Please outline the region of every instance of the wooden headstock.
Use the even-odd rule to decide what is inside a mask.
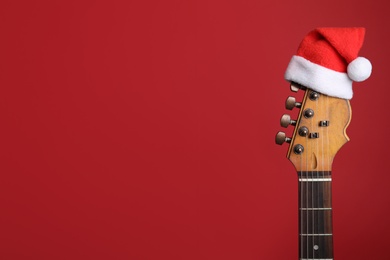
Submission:
[[[351,119],[351,108],[348,100],[327,96],[293,83],[290,89],[295,92],[299,89],[303,89],[305,93],[302,103],[297,103],[294,98],[289,97],[286,102],[286,108],[289,109],[296,107],[301,108],[297,120],[291,120],[289,115],[282,115],[281,124],[284,128],[290,125],[296,125],[292,138],[286,138],[284,132],[279,132],[276,136],[276,143],[281,144],[285,142],[291,143],[286,157],[293,163],[297,171],[331,171],[333,160],[338,150],[349,140],[346,131]]]

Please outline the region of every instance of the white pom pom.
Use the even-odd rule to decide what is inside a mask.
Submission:
[[[358,57],[350,63],[349,64],[347,68],[347,73],[350,79],[354,81],[359,82],[363,81],[370,77],[372,69],[372,66],[369,60],[363,57]]]

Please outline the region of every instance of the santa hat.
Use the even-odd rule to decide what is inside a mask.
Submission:
[[[298,49],[297,55],[293,56],[285,73],[285,79],[302,85],[324,94],[345,99],[351,99],[353,95],[352,86],[353,81],[361,82],[367,79],[371,74],[372,66],[369,60],[362,57],[358,57],[358,53],[363,43],[365,32],[365,28],[318,28],[309,33],[303,40]]]

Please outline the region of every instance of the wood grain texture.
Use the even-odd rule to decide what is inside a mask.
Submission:
[[[346,131],[351,119],[351,108],[348,100],[341,99],[320,94],[318,99],[314,100],[310,99],[310,95],[314,92],[308,88],[305,93],[302,105],[289,149],[286,157],[293,163],[297,171],[331,171],[333,159],[338,151],[345,143],[349,141]],[[309,136],[301,136],[298,134],[300,127],[307,127],[309,130]],[[297,145],[302,145],[305,150],[300,154],[296,154],[293,148]],[[304,116],[307,109],[311,109],[315,112],[312,117],[308,118]],[[330,126],[320,126],[320,121],[328,121]],[[318,136],[318,138],[309,138],[310,133]]]

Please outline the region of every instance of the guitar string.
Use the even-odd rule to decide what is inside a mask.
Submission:
[[[324,161],[326,157],[325,158],[324,142],[324,138],[323,131],[320,134],[322,148],[321,151],[321,177],[325,179],[325,165],[326,165]],[[323,192],[325,184],[325,182],[321,182],[321,184],[319,184],[317,197],[318,195],[318,207],[325,208],[324,201]],[[320,220],[321,220],[320,215],[324,216],[325,212],[325,210],[320,210],[322,211],[318,211],[317,215],[318,223],[318,233],[327,233],[323,231],[324,224],[324,217],[322,223]],[[324,103],[328,101],[328,97],[325,95],[321,95],[320,98],[325,100],[320,103],[321,107],[321,111],[323,111],[327,110],[327,105]],[[319,252],[324,252],[323,249],[324,241],[325,237],[320,237],[318,243],[319,248],[320,246]],[[319,129],[324,130],[320,126]],[[321,118],[322,121],[325,118]],[[322,200],[321,202],[320,198],[321,196]],[[321,226],[321,231],[320,229]]]
[[[321,178],[325,178],[325,157],[326,159],[325,153],[326,153],[324,145],[324,137],[323,132],[319,133],[321,140],[321,161],[320,166]],[[325,208],[324,201],[325,201],[323,195],[324,188],[326,184],[325,182],[322,182],[318,184],[318,191],[317,195],[318,199],[318,205],[316,205],[320,208]],[[319,210],[317,213],[318,226],[317,231],[319,233],[326,233],[324,229],[325,225],[324,226],[325,214],[325,210]],[[320,98],[324,100],[320,103],[321,108],[321,112],[327,110],[327,106],[328,96],[324,95],[321,95]],[[325,245],[324,240],[327,239],[323,236],[319,236],[318,247],[319,245],[320,251],[320,252],[324,252]],[[323,130],[323,127],[318,127],[318,130]],[[321,223],[320,219],[321,221],[320,214],[323,218]],[[319,119],[324,120],[324,117]],[[320,197],[322,197],[322,200],[320,200]]]
[[[319,178],[319,171],[321,167],[319,161],[321,158],[319,157],[320,153],[319,148],[320,150],[320,147],[318,143],[318,139],[317,137],[315,142],[316,152],[316,165],[315,172],[316,178]],[[315,197],[314,201],[317,202],[317,205],[313,205],[313,208],[318,208],[319,204],[319,198],[317,192],[320,185],[319,182],[317,182],[312,184],[313,190],[313,196],[316,196]],[[316,213],[318,217],[318,210],[313,210],[313,234],[318,234],[318,219],[314,218]],[[315,252],[314,245],[315,247],[317,241],[321,238],[318,236],[315,237],[313,237],[312,252],[313,250],[313,257],[314,259]],[[317,126],[318,125],[315,125],[316,120],[312,120],[312,128],[314,132],[319,134],[319,130]],[[319,103],[319,98],[314,102],[315,104],[315,111],[319,111],[318,108],[318,101]]]
[[[315,138],[315,142],[313,139],[313,141],[315,145],[315,150],[317,155],[314,155],[316,162],[315,167],[315,171],[311,174],[315,175],[317,179],[319,174],[318,171],[318,163],[319,147],[318,142]],[[317,186],[319,185],[319,182],[312,182],[312,209],[316,208],[316,207],[315,203],[318,198],[318,196],[316,197]],[[316,221],[318,222],[316,218],[315,217],[317,210],[312,210],[312,234],[317,234],[316,229],[317,229],[317,225]],[[314,259],[315,255],[315,250],[314,246],[316,245],[316,241],[319,239],[318,236],[313,236],[312,239],[312,256]],[[316,133],[318,132],[315,126],[315,119],[314,117],[312,121],[311,119],[311,127],[315,132]],[[314,111],[318,111],[318,101],[317,99],[315,103],[314,101]]]
[[[300,234],[301,248],[301,259],[305,258],[304,255],[304,250],[307,245],[305,247],[304,242],[305,242],[303,234],[305,233],[305,229],[304,224],[306,224],[304,220],[304,213],[306,212],[301,209],[307,207],[307,205],[304,205],[306,198],[307,197],[305,193],[306,193],[305,188],[306,190],[307,184],[305,187],[305,183],[307,182],[302,181],[300,182],[299,183],[300,188],[301,204],[300,214],[301,222]],[[304,171],[302,171],[304,163],[301,156],[300,161],[301,167],[300,178],[307,178]],[[306,144],[307,146],[307,142],[306,140]],[[306,258],[308,258],[307,255]],[[307,160],[306,163],[307,165]]]
[[[309,189],[310,181],[306,181],[306,203],[305,208],[308,208],[309,206]],[[304,210],[306,211],[306,230],[305,234],[309,234],[309,212],[308,210]],[[306,259],[309,259],[309,236],[305,236],[306,238],[306,255],[307,253]],[[308,153],[306,153],[306,179],[309,180],[308,161]],[[309,144],[308,142],[308,138],[305,138],[306,142],[305,141],[307,149]],[[306,101],[308,97],[308,95],[306,95]],[[308,89],[307,93],[308,94],[309,94],[309,90]]]
[[[300,199],[301,204],[299,213],[300,215],[300,223],[300,242],[301,248],[300,252],[300,256],[303,260],[304,256],[303,250],[304,248],[304,243],[302,234],[304,233],[303,218],[303,212],[301,209],[304,208],[303,202],[304,204],[303,187],[303,181],[299,181]],[[302,157],[300,161],[301,169],[300,176],[297,177],[299,178],[303,178],[302,170],[303,162]]]
[[[325,126],[326,136],[327,140],[322,140],[325,141],[324,150],[324,157],[323,162],[324,166],[323,173],[323,178],[327,178],[329,177],[326,171],[329,170],[324,168],[330,166],[328,159],[329,161],[329,157],[328,152],[329,152],[328,131],[328,126]],[[325,205],[325,201],[327,201],[325,197],[326,193],[326,189],[328,185],[327,182],[323,182],[322,189],[322,196],[324,204],[323,207],[327,209],[327,205]],[[326,106],[324,108],[326,112],[326,118],[323,119],[327,121],[329,120],[329,110],[328,112],[329,104],[329,96],[326,96],[326,101],[324,106]],[[328,233],[325,229],[325,220],[327,213],[328,215],[327,210],[323,210],[323,229],[324,233]],[[325,242],[327,238],[323,237],[323,246],[325,250]]]
[[[306,188],[305,195],[306,204],[305,202],[305,208],[308,208],[308,197],[309,199],[308,193],[309,181],[306,181],[305,183],[306,185],[305,190]],[[306,230],[305,234],[308,234],[308,229],[309,221],[308,210],[305,210],[306,214]],[[308,250],[309,246],[309,241],[308,236],[304,236],[306,237],[306,257],[308,260],[309,256]],[[306,161],[305,178],[308,179],[308,157],[306,154]],[[306,147],[308,147],[307,137],[306,140]]]
[[[323,136],[321,132],[322,138],[321,137],[322,149],[322,164],[321,162],[322,168],[322,178],[326,178],[329,177],[326,171],[325,166],[329,166],[329,165],[325,160],[329,159],[328,155],[329,151],[328,136],[328,131],[327,126],[325,126],[321,128],[320,127],[321,131],[325,127],[326,134],[324,134]],[[323,208],[327,208],[327,206],[324,202],[326,201],[325,196],[326,194],[327,182],[322,182],[321,190],[322,198],[322,205],[319,205]],[[322,103],[324,106],[322,111],[326,111],[325,113],[326,117],[321,119],[323,120],[327,120],[328,122],[328,112],[327,108],[328,108],[329,97],[325,95],[322,96],[324,100]],[[322,212],[321,210],[321,216],[323,217],[321,233],[328,234],[327,230],[325,230],[325,219],[327,214],[327,210],[323,210]],[[321,251],[325,253],[325,244],[327,238],[322,236],[320,245],[322,249]],[[326,137],[326,141],[324,140]]]
[[[305,204],[305,188],[304,183],[306,183],[302,181],[300,182],[301,196],[301,208],[303,208],[305,207],[304,202]],[[301,230],[300,234],[304,234],[304,230],[305,230],[304,224],[306,224],[304,220],[304,211],[300,210],[301,218]],[[304,236],[300,235],[301,245],[301,257],[303,260],[304,256],[304,248],[305,250],[304,241]],[[304,163],[301,156],[301,169],[300,178],[305,178],[304,173],[305,175],[304,171],[302,171]]]
[[[305,225],[304,218],[304,212],[306,212],[301,209],[304,208],[308,205],[304,205],[305,199],[306,199],[305,192],[306,187],[303,185],[307,182],[301,181],[299,181],[300,196],[301,204],[299,212],[300,216],[300,236],[299,234],[300,239],[301,249],[300,256],[302,260],[304,257],[304,251],[305,247],[304,242],[304,236],[301,234],[304,234],[305,230],[304,223]],[[302,171],[304,163],[304,162],[302,159],[302,157],[300,157],[300,168],[301,170],[299,178],[306,178],[304,175],[304,171]],[[303,109],[303,108],[304,107],[300,108]],[[302,113],[301,116],[302,118]]]
[[[327,164],[329,168],[329,173],[326,174],[330,175],[327,177],[331,178],[331,181],[326,186],[327,188],[329,184],[329,194],[328,192],[326,193],[328,196],[332,196],[332,192],[331,187],[332,187],[331,160],[330,155],[329,132],[329,126],[327,126],[326,129],[326,141],[327,147],[326,152],[327,150],[327,155],[326,157],[328,160]],[[333,230],[325,230],[326,225],[324,225],[324,231],[328,234],[332,234],[331,238],[332,244],[332,257],[333,259]],[[330,115],[329,110],[326,110],[326,120],[328,120],[330,126]],[[329,214],[330,217],[333,211],[332,206],[332,201],[330,200],[329,199],[330,205],[326,206],[331,208]],[[329,105],[329,98],[327,98],[326,102],[326,106],[328,109]],[[324,219],[325,221],[325,217],[324,215]]]
[[[300,210],[301,216],[301,230],[300,235],[301,245],[301,259],[309,259],[309,236],[302,234],[309,234],[309,212],[306,208],[309,208],[309,189],[310,181],[309,183],[308,161],[308,157],[306,152],[305,158],[306,157],[305,161],[304,163],[301,157],[301,168],[303,163],[305,164],[305,168],[303,171],[301,170],[301,178],[308,180],[300,182],[301,192],[301,208],[305,208],[306,210]],[[308,144],[309,146],[308,138],[305,138],[305,146],[308,152]],[[305,104],[308,96],[309,89],[305,96]],[[304,256],[306,252],[306,257]]]
[[[313,209],[319,206],[319,198],[318,194],[314,194],[318,192],[318,187],[320,186],[319,182],[313,182],[312,185],[313,203],[312,201],[313,205],[312,207]],[[313,231],[312,229],[313,234],[318,234],[318,220],[315,215],[316,213],[318,218],[318,210],[314,210],[312,211],[313,219]],[[316,145],[317,154],[316,159],[316,177],[319,178],[318,166],[318,158],[317,158],[319,154],[319,146],[317,141],[317,139],[315,143]],[[320,239],[318,236],[316,236],[312,238],[313,243],[312,244],[313,259],[314,258],[316,250],[315,249],[316,242]],[[315,105],[315,111],[318,111],[318,100],[316,100]],[[318,134],[318,129],[317,129],[316,129],[312,126],[316,131]],[[315,205],[315,202],[317,198],[317,205]],[[313,125],[313,121],[317,122],[315,121],[317,120],[312,120],[312,125]],[[317,125],[316,124],[316,128],[319,126]],[[316,189],[313,188],[315,187]]]

